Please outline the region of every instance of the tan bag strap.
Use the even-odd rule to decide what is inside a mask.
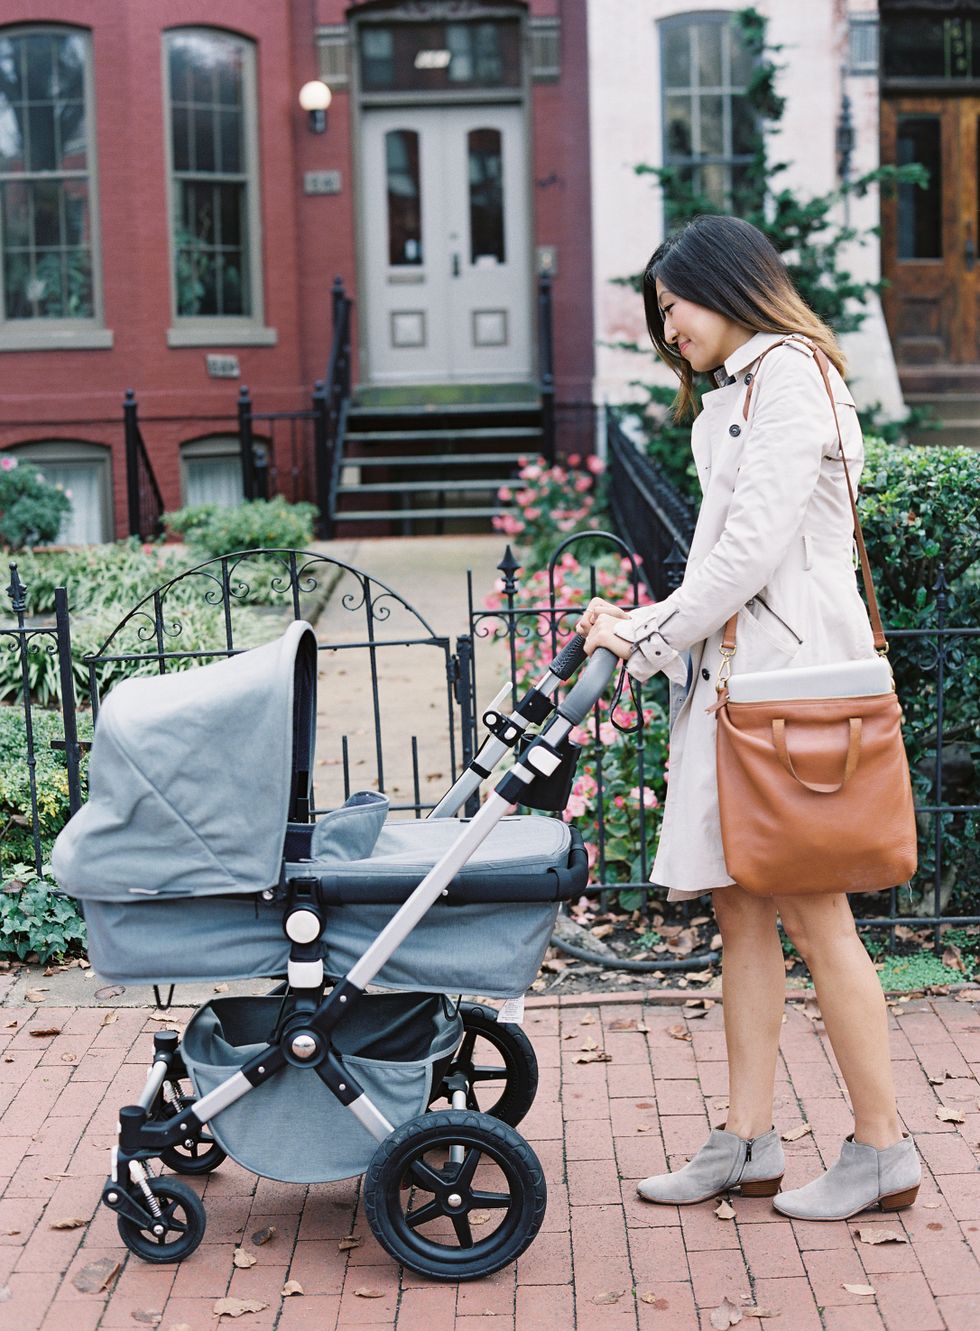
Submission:
[[[807,341],[805,345],[812,351],[829,398],[834,417],[841,459],[843,464],[864,586],[867,594],[869,614],[873,631],[875,650],[880,653],[888,653],[888,644],[884,631],[854,492],[847,464],[836,403],[828,374],[829,360],[824,351]],[[724,628],[721,650],[727,664],[735,653],[737,611],[727,622]],[[749,384],[743,407],[743,419],[748,419],[750,402],[758,376],[758,369]],[[759,362],[773,349],[795,339],[791,335],[766,349],[759,358]]]

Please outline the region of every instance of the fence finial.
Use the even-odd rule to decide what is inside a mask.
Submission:
[[[514,555],[510,544],[508,543],[501,561],[497,566],[504,576],[504,592],[509,595],[516,592],[517,588],[514,574],[522,567],[516,559]]]
[[[6,590],[7,594],[11,601],[12,608],[15,613],[20,614],[26,610],[27,599],[26,601],[27,588],[21,581],[16,562],[11,562],[9,566],[11,573],[11,581]]]

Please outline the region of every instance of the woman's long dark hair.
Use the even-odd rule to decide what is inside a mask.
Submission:
[[[845,361],[831,329],[811,310],[794,286],[783,260],[764,234],[748,222],[730,216],[702,215],[692,220],[657,247],[643,273],[643,295],[648,331],[660,356],[679,378],[681,384],[673,406],[676,420],[695,414],[694,369],[664,337],[664,324],[656,289],[657,278],[670,293],[708,308],[755,332],[796,333],[805,335],[821,348],[843,376]]]

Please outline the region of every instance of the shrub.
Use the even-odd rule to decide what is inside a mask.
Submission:
[[[0,543],[14,550],[55,540],[65,517],[71,510],[70,496],[59,486],[49,484],[36,467],[9,454],[0,454]]]
[[[55,606],[54,591],[62,585],[67,589],[69,605],[73,611],[84,611],[100,604],[112,603],[119,606],[119,617],[159,585],[173,577],[185,560],[174,551],[160,545],[143,545],[134,537],[119,542],[53,551],[25,551],[18,559],[19,574],[27,588],[29,611],[35,615],[52,614]]]
[[[50,876],[50,866],[44,865],[42,874],[38,876],[32,864],[16,864],[0,890],[0,954],[12,954],[20,960],[35,959],[41,964],[83,951],[86,941],[84,920],[74,899],[60,893]]]
[[[311,503],[290,504],[279,495],[271,500],[252,500],[230,508],[220,508],[214,505],[188,507],[165,514],[163,519],[170,531],[183,537],[196,557],[203,560],[241,551],[261,548],[274,549],[305,549],[313,542],[314,524],[319,510]]]
[[[621,732],[614,723],[631,729],[639,721],[635,707],[623,705],[612,709],[610,696],[599,701],[598,716],[572,732],[572,739],[583,747],[569,802],[562,816],[567,821],[586,819],[585,840],[591,867],[599,864],[600,848],[595,832],[595,808],[601,786],[606,839],[601,851],[604,862],[603,883],[636,883],[640,878],[641,819],[645,826],[646,842],[652,856],[661,817],[667,777],[667,715],[661,702],[646,700],[642,712],[642,738]],[[514,623],[515,681],[519,692],[540,675],[542,664],[542,641],[549,641],[554,628],[559,646],[572,632],[577,613],[590,600],[593,574],[598,595],[627,604],[629,562],[607,554],[589,568],[567,550],[556,563],[552,585],[542,559],[533,573],[519,585],[513,604]],[[510,607],[501,582],[485,602],[486,608],[505,617]],[[645,902],[645,890],[622,891],[618,901],[624,909],[633,909]],[[650,598],[640,586],[639,603],[649,603]],[[647,686],[653,699],[658,685]],[[550,610],[552,586],[556,610]]]
[[[34,850],[31,827],[32,811],[24,713],[21,707],[0,707],[0,874],[12,873],[14,864],[34,861]],[[65,737],[60,714],[33,709],[32,720],[36,764],[35,771],[42,858],[47,859],[54,840],[69,816],[68,781],[64,753],[51,748],[52,741]],[[90,718],[82,717],[79,721],[80,735],[84,737],[91,735]],[[84,776],[87,760],[83,754],[82,771]]]
[[[589,455],[584,462],[576,455],[570,455],[564,464],[549,465],[543,457],[521,460],[520,487],[506,486],[497,491],[501,502],[515,504],[518,512],[502,514],[492,520],[495,529],[513,538],[520,547],[527,567],[545,568],[553,552],[562,540],[575,533],[603,528],[608,521],[603,479],[605,465],[597,456]],[[575,547],[579,558],[586,560],[592,552],[592,547],[579,544]]]

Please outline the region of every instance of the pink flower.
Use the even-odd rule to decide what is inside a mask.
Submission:
[[[566,459],[568,466],[573,467],[578,467],[581,463],[581,457],[577,454],[571,454]]]
[[[646,808],[656,808],[659,802],[655,793],[650,787],[643,787],[643,803]],[[640,800],[640,792],[639,787],[634,787],[629,793],[629,798],[635,800]]]
[[[573,793],[569,796],[565,810],[570,817],[580,817],[584,816],[587,810],[586,801],[584,797]]]
[[[505,485],[498,490],[498,498],[503,502],[510,502],[513,496],[511,489]]]
[[[613,802],[615,806],[620,809],[625,808],[625,800],[622,795],[618,795],[614,797]]]
[[[525,518],[530,521],[533,521],[537,519],[541,516],[541,509],[537,507],[527,507],[525,510]]]
[[[11,456],[7,455],[0,457],[0,468],[4,471],[10,471],[17,467],[18,464],[17,459]]]
[[[64,488],[64,493],[67,499],[73,499],[73,491],[69,488]]]
[[[596,475],[602,474],[606,469],[606,464],[596,455],[592,454],[587,457],[585,464],[589,471]]]
[[[582,493],[588,491],[591,487],[591,483],[590,478],[583,474],[576,477],[574,487],[577,492]]]

